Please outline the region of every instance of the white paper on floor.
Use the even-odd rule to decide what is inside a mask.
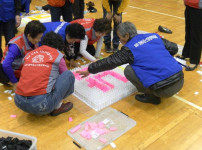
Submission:
[[[126,78],[123,71],[126,65],[118,67],[112,70],[98,73],[99,74],[91,74],[87,77],[86,78],[82,78],[75,72],[78,71],[83,71],[87,69],[88,64],[72,70],[70,70],[74,73],[75,77],[75,88],[74,95],[89,106],[95,110],[98,111],[122,99],[128,96],[137,91],[137,90],[133,84],[129,81]]]

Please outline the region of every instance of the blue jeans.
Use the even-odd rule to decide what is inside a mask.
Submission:
[[[6,46],[10,40],[15,36],[15,20],[11,20],[7,22],[4,22],[0,21],[0,62],[3,55],[2,48],[1,49],[2,43],[2,35],[4,34],[5,39],[6,43]]]
[[[72,20],[72,4],[68,1],[70,0],[66,0],[65,5],[61,7],[56,7],[50,6],[51,21],[54,22],[60,21],[60,17],[61,15],[63,16],[63,20],[66,22],[71,22]]]
[[[28,97],[15,94],[15,103],[17,107],[26,112],[31,114],[40,115],[44,115],[48,114],[54,110],[62,101],[64,99],[68,96],[74,92],[74,86],[75,78],[72,72],[68,71],[65,71],[59,76],[55,84],[55,86],[53,90],[49,93],[42,95],[32,96],[28,96]]]
[[[116,13],[122,1],[123,0],[115,1],[108,0],[109,2],[110,8],[114,15]],[[120,40],[116,32],[116,29],[119,24],[115,22],[114,21],[113,35],[113,39],[112,41],[114,45],[119,45],[119,40]],[[104,43],[106,43],[104,44],[111,43],[111,33],[110,33],[105,36],[104,37]],[[103,17],[105,18],[107,14],[107,12],[103,6]],[[121,23],[122,21],[122,13],[121,15]]]

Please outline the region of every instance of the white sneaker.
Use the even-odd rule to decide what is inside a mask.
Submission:
[[[42,6],[36,6],[34,7],[38,10],[42,10]]]

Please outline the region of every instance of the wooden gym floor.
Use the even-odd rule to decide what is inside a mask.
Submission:
[[[183,89],[179,93],[172,97],[167,99],[163,99],[161,104],[156,106],[156,105],[140,103],[134,99],[134,95],[128,97],[110,106],[127,114],[137,122],[137,125],[116,140],[114,142],[119,150],[202,150],[202,97],[202,76],[196,71],[202,71],[202,67],[199,66],[195,71],[189,72],[184,71],[185,75],[185,81]],[[67,130],[97,113],[72,95],[65,100],[70,101],[74,103],[74,107],[70,112],[62,114],[56,117],[46,116],[39,117],[25,113],[16,107],[13,100],[9,101],[7,96],[10,96],[3,91],[10,88],[0,85],[0,128],[2,129],[34,136],[38,139],[37,144],[37,150],[77,150],[78,148],[72,143],[72,139],[67,134]],[[184,45],[184,8],[183,0],[152,0],[131,0],[123,15],[123,21],[131,21],[136,25],[137,29],[149,32],[156,32],[159,25],[167,27],[173,31],[173,34],[158,33],[168,39],[180,45]],[[100,0],[93,0],[98,11],[96,14],[86,14],[85,18],[95,17],[98,18],[102,17],[102,9]],[[32,0],[31,8],[33,11],[35,5],[42,5],[46,4],[46,0]],[[69,117],[73,117],[73,122],[68,122]],[[105,148],[105,150],[113,149],[110,145]],[[11,118],[12,113],[18,116],[15,118]],[[19,29],[21,33],[24,29]]]

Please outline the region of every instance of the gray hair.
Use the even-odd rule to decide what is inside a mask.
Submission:
[[[125,37],[126,33],[129,33],[130,38],[132,38],[137,35],[137,31],[135,25],[133,23],[129,22],[122,22],[124,23],[120,23],[117,28],[117,31],[119,31],[120,35],[124,37]]]

